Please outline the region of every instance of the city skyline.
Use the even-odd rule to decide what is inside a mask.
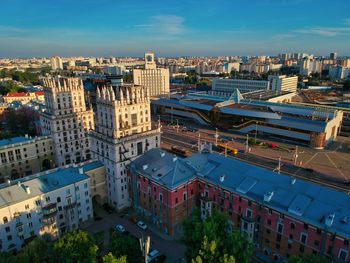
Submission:
[[[195,56],[242,55],[269,55],[285,52],[304,52],[319,55],[327,55],[334,50],[341,56],[350,55],[350,16],[348,12],[350,3],[338,0],[332,2],[308,0],[276,1],[252,1],[238,4],[227,1],[183,1],[177,2],[139,1],[116,3],[110,0],[94,1],[76,1],[72,3],[66,0],[61,0],[54,3],[42,1],[29,2],[21,0],[5,0],[2,4],[3,15],[0,19],[0,57],[47,57],[55,55],[64,56],[141,56],[145,50],[153,50],[160,56],[182,56],[191,55]]]

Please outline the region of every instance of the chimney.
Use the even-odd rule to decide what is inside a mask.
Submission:
[[[332,213],[328,215],[325,220],[325,223],[327,227],[331,227],[333,223],[335,217],[335,213]]]
[[[30,188],[29,186],[25,186],[25,190],[28,195],[31,193]]]

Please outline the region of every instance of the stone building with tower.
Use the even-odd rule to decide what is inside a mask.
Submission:
[[[154,52],[146,52],[145,55],[145,69],[133,69],[133,80],[135,85],[139,85],[143,86],[149,90],[150,97],[165,96],[169,95],[170,90],[169,69],[161,68],[157,68],[154,58]]]
[[[107,192],[109,204],[118,210],[124,209],[131,204],[128,192],[126,166],[135,158],[141,155],[146,151],[160,146],[160,129],[152,129],[150,110],[150,96],[147,88],[130,84],[118,87],[106,86],[97,89],[95,129],[91,131],[90,136],[91,149],[93,153],[93,157],[98,159],[105,165],[106,171],[106,176]]]
[[[57,78],[47,78],[43,80],[46,110],[41,113],[42,132],[44,136],[51,134],[53,141],[53,146],[56,166],[60,166],[74,163],[78,163],[91,158],[89,143],[87,134],[94,126],[93,110],[86,106],[84,95],[84,90],[82,80],[78,78],[73,78],[59,77]]]

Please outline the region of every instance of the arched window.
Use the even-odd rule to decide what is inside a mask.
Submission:
[[[8,223],[8,219],[9,218],[5,217],[3,219],[4,224],[7,223]]]

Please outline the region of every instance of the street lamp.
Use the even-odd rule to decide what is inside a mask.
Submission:
[[[215,134],[215,146],[217,146],[218,142],[218,136],[219,138],[218,130],[219,129],[215,128],[216,129]]]

